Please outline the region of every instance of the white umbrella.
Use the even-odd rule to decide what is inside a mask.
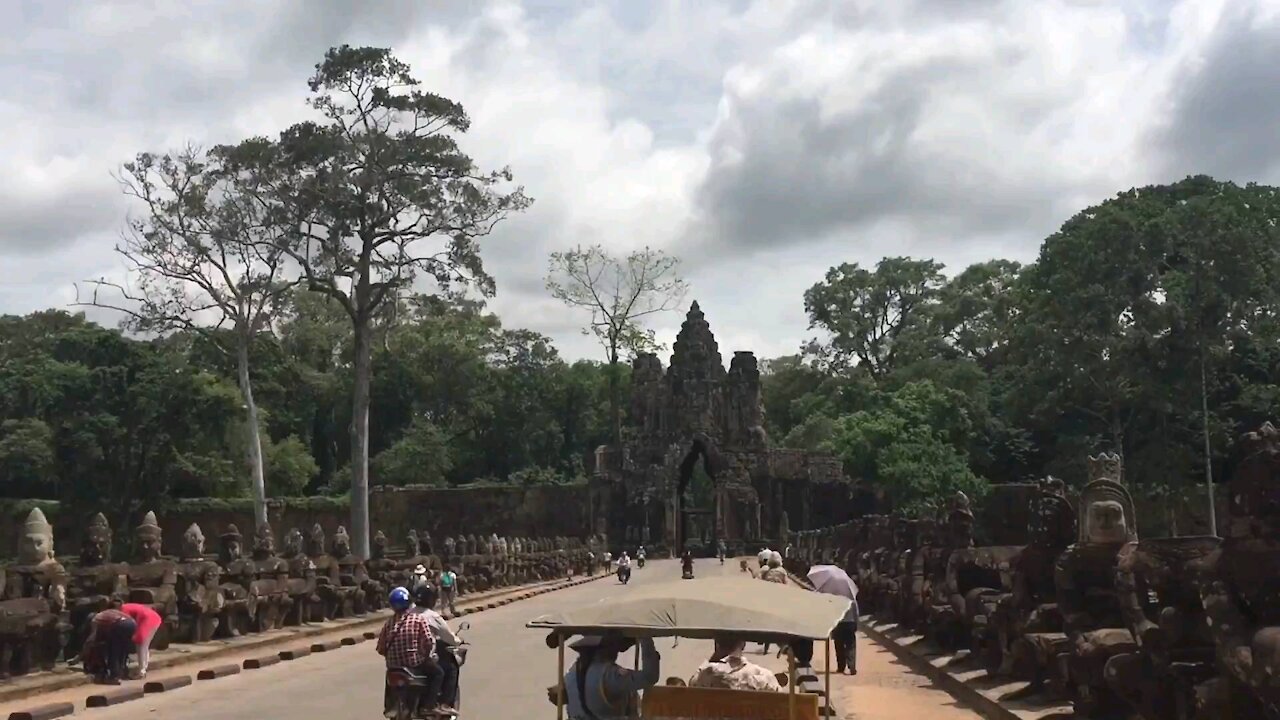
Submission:
[[[815,565],[809,569],[807,576],[817,592],[839,596],[856,602],[858,589],[855,583],[842,568],[832,565]]]

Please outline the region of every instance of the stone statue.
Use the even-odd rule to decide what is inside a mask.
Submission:
[[[432,537],[431,533],[424,529],[418,532],[419,544],[419,552],[425,556],[432,556],[434,552]]]
[[[166,648],[178,623],[177,586],[178,566],[173,560],[162,555],[162,532],[154,512],[148,511],[135,531],[135,557],[128,567],[127,576],[130,602],[148,605],[162,617],[163,623],[153,638],[151,648],[159,650]]]
[[[254,577],[254,566],[243,556],[243,537],[235,524],[229,524],[221,536],[219,563],[222,571],[220,587],[224,600],[223,611],[218,624],[218,634],[223,637],[237,637],[248,633],[254,629],[257,612],[258,597],[250,593]]]
[[[412,558],[420,555],[420,540],[415,529],[410,529],[406,536],[406,540],[405,557]]]
[[[19,536],[18,563],[6,566],[0,582],[0,679],[15,674],[24,674],[36,668],[51,670],[62,651],[71,627],[60,618],[66,608],[69,577],[65,569],[54,557],[54,541],[52,527],[38,506],[29,513]]]
[[[1125,620],[1115,582],[1118,554],[1125,544],[1138,539],[1132,499],[1121,479],[1119,455],[1103,454],[1090,459],[1091,479],[1081,491],[1080,504],[1083,509],[1077,543],[1059,557],[1055,569],[1058,602],[1070,648],[1068,656],[1057,663],[1067,669],[1067,678],[1077,714],[1084,716],[1102,715],[1126,707],[1112,691],[1104,676],[1104,665],[1113,656],[1134,651],[1137,646]]]
[[[110,607],[114,600],[124,601],[128,598],[127,569],[121,564],[111,562],[112,532],[105,516],[98,512],[86,527],[81,549],[79,565],[71,570],[67,592],[71,637],[66,648],[67,654],[78,654],[89,631],[89,621],[94,614]]]
[[[316,567],[317,593],[323,602],[325,619],[352,617],[355,611],[355,605],[358,588],[343,586],[340,566],[337,560],[325,550],[325,535],[321,526],[317,523],[313,527],[306,543],[306,553]]]
[[[402,584],[402,580],[398,577],[399,563],[387,557],[388,539],[382,531],[377,531],[371,541],[371,557],[365,564],[366,568],[371,580],[378,583],[384,588],[389,589]],[[382,597],[375,602],[370,602],[369,609],[374,610],[379,609],[386,598]]]
[[[288,589],[288,562],[277,556],[273,532],[269,524],[263,523],[256,528],[250,563],[253,569],[253,580],[249,591],[258,598],[257,609],[254,618],[254,629],[258,632],[282,628],[292,602]]]
[[[212,639],[219,626],[221,616],[225,608],[225,599],[220,586],[222,571],[218,563],[207,560],[205,556],[205,539],[201,528],[193,522],[184,533],[182,551],[179,559],[176,590],[179,620],[176,635],[178,641],[192,643],[206,642]]]
[[[315,563],[304,553],[304,539],[298,528],[291,528],[285,535],[281,557],[287,563],[288,573],[288,593],[291,599],[291,605],[285,619],[285,625],[297,625],[324,620],[324,604],[317,591],[317,573]]]
[[[1231,481],[1226,532],[1219,548],[1197,563],[1196,577],[1222,677],[1205,682],[1197,694],[1206,697],[1198,709],[1209,717],[1280,717],[1280,602],[1280,500],[1280,431],[1269,422],[1240,439],[1242,459]]]
[[[381,584],[371,580],[364,562],[351,553],[349,535],[343,526],[339,526],[332,539],[332,555],[338,566],[341,586],[345,589],[350,588],[355,590],[352,594],[352,614],[357,615],[364,615],[370,607],[377,610],[381,607],[385,592]]]
[[[456,542],[452,536],[446,536],[446,537],[443,543],[446,560],[451,560],[456,557]]]

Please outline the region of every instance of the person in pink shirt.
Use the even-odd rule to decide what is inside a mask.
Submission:
[[[137,626],[133,639],[137,649],[140,677],[145,679],[149,663],[149,648],[155,634],[162,623],[162,619],[158,613],[149,606],[136,603],[126,603],[121,606],[121,611],[133,619]]]

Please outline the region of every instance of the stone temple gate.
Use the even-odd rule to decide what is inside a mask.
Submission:
[[[777,547],[786,532],[843,522],[850,513],[852,489],[834,456],[771,447],[765,432],[759,367],[752,352],[735,352],[726,372],[716,341],[699,305],[693,302],[674,344],[669,367],[665,370],[656,354],[641,354],[633,360],[630,404],[622,448],[603,446],[597,450],[591,490],[592,532],[607,533],[611,545],[630,546],[641,543],[674,550],[711,548],[722,537],[733,549],[770,543]],[[700,477],[702,499],[692,492]]]

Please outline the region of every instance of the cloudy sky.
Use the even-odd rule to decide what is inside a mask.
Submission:
[[[486,240],[484,256],[499,285],[493,306],[507,324],[547,332],[571,358],[598,353],[577,331],[584,318],[562,308],[542,289],[548,252],[598,241],[621,252],[648,244],[675,253],[725,352],[751,348],[764,357],[793,352],[807,335],[801,293],[836,262],[873,263],[887,253],[934,257],[953,270],[995,256],[1032,261],[1043,238],[1073,212],[1126,188],[1202,172],[1237,181],[1280,182],[1280,0],[963,0],[499,2],[412,0],[228,0],[80,2],[13,0],[0,4],[0,272],[0,313],[23,313],[73,301],[73,282],[123,271],[112,251],[129,208],[109,173],[140,150],[171,150],[191,141],[206,145],[274,132],[307,116],[305,80],[328,47],[343,43],[392,47],[428,88],[462,102],[474,121],[464,145],[483,167],[509,166],[537,203]],[[668,341],[679,324],[675,314],[654,324]]]

